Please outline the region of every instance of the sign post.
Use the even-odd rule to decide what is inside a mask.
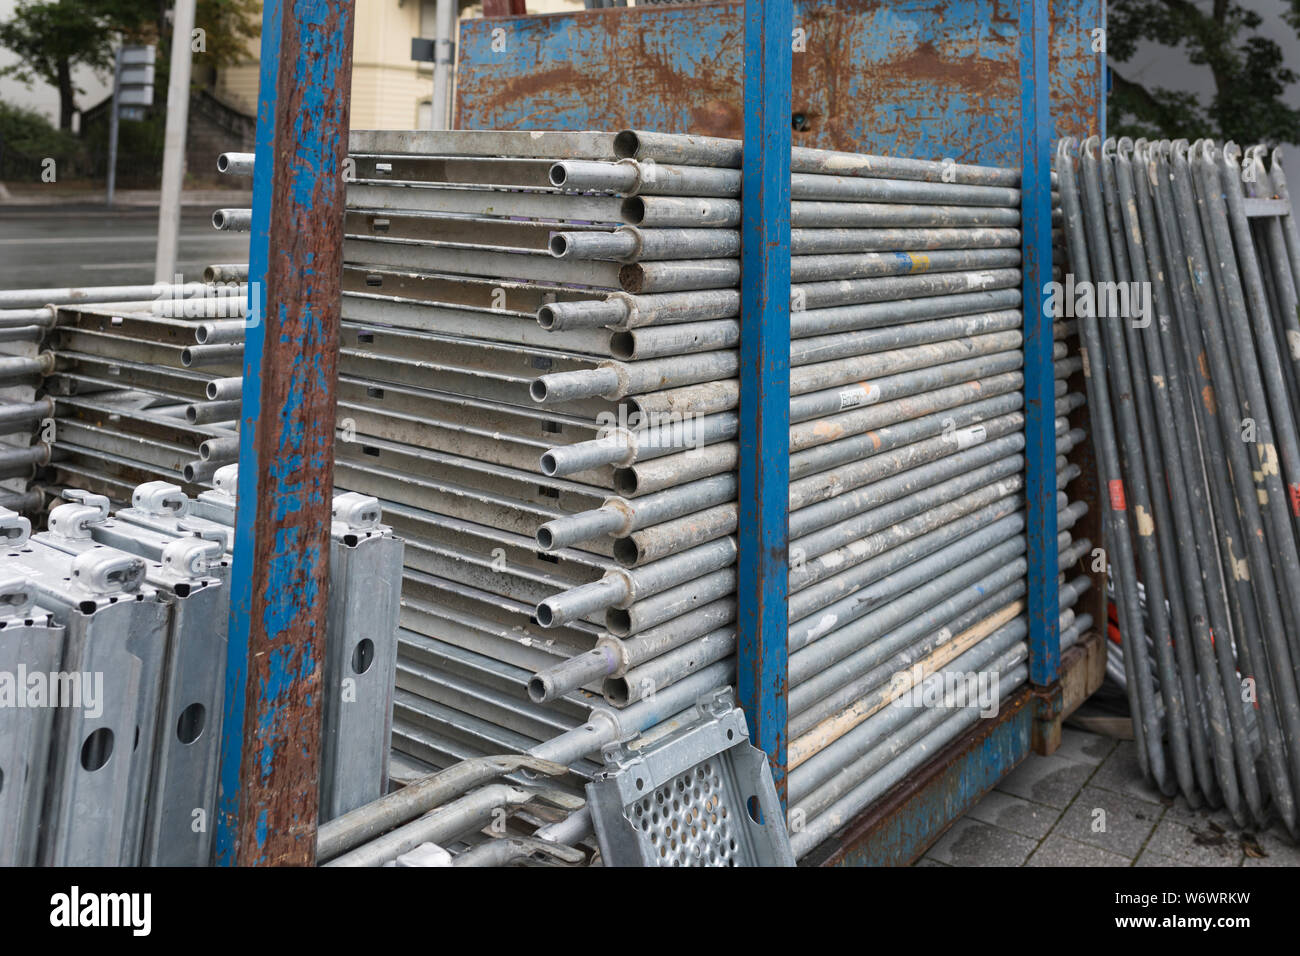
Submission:
[[[114,203],[119,132],[119,118],[137,120],[144,119],[146,108],[152,105],[156,49],[151,46],[124,46],[118,49],[115,56],[113,99],[110,109],[109,150],[106,193],[106,205],[111,207]]]

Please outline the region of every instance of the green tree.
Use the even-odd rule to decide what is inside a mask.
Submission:
[[[260,35],[262,8],[262,0],[198,0],[196,8],[196,28],[202,30],[203,50],[194,52],[196,57],[205,56],[210,64],[217,67],[246,62],[250,57],[250,47],[248,41]],[[252,57],[256,57],[258,51],[255,46],[251,48]]]
[[[1257,32],[1263,21],[1258,13],[1230,0],[1213,0],[1206,6],[1186,0],[1111,0],[1108,5],[1107,46],[1112,82],[1108,110],[1116,134],[1154,138],[1198,138],[1232,139],[1244,144],[1259,142],[1300,142],[1300,111],[1283,103],[1282,96],[1300,77],[1284,63],[1281,47],[1272,39]],[[1184,50],[1193,64],[1209,68],[1216,91],[1206,104],[1194,95],[1155,84],[1145,85],[1125,74],[1125,67],[1142,41]],[[1288,25],[1300,31],[1300,0],[1276,0]]]
[[[21,0],[11,20],[0,25],[0,44],[17,53],[21,60],[2,72],[29,84],[40,79],[56,87],[59,95],[59,126],[69,131],[76,108],[76,95],[81,92],[74,84],[72,73],[76,66],[86,66],[99,71],[111,69],[114,49],[119,35],[136,36],[145,31],[150,12],[145,4],[131,0]]]
[[[59,128],[70,129],[80,92],[72,78],[73,68],[83,65],[104,74],[112,69],[114,48],[122,42],[159,43],[155,90],[165,91],[171,29],[168,14],[171,5],[159,0],[21,0],[11,21],[0,23],[0,45],[17,53],[21,61],[1,71],[28,84],[41,80],[54,86],[59,92]],[[260,32],[261,0],[198,0],[195,26],[203,32],[197,37],[185,38],[198,57],[206,57],[213,67],[242,60],[246,54],[248,40]]]

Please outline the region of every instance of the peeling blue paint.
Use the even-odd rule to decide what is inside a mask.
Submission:
[[[797,145],[984,163],[1018,163],[1019,151],[1018,6],[1005,0],[904,0],[848,4],[832,0],[795,0],[794,23],[806,30],[806,52],[795,55],[792,109],[810,118],[810,128],[795,135]],[[473,19],[462,21],[457,66],[457,126],[469,129],[615,129],[623,127],[741,137],[745,115],[737,81],[747,62],[743,41],[743,3],[712,3],[604,9],[526,18]],[[1100,58],[1090,50],[1090,29],[1103,23],[1102,0],[1055,0],[1051,11],[1059,28],[1051,36],[1052,93],[1072,135],[1096,134],[1101,86]]]
[[[254,546],[252,524],[236,525],[234,541],[223,738],[222,742],[215,859],[219,865],[235,865],[244,734]],[[273,155],[275,94],[282,33],[283,0],[264,0],[255,151],[265,158]],[[250,238],[249,309],[261,317],[267,316],[266,278],[269,261],[269,232],[274,163],[254,163],[254,200]],[[239,497],[245,501],[257,499],[258,454],[254,439],[256,422],[260,414],[260,390],[244,388],[241,407]],[[260,381],[260,363],[267,322],[254,323],[245,332],[244,381]]]
[[[297,247],[269,248],[273,205],[278,235],[308,228],[341,199],[340,155],[346,124],[352,17],[352,0],[267,0],[264,10],[250,268],[259,299],[256,313],[268,319],[248,330],[245,345],[238,512],[236,518],[229,653],[217,844],[219,863],[267,862],[266,848],[290,811],[282,801],[316,794],[308,773],[320,697],[310,691],[319,676],[317,617],[323,614],[322,580],[327,572],[328,480],[332,436],[315,409],[332,406],[328,368],[317,358],[332,345],[338,289],[333,267],[321,268],[335,251]],[[280,275],[293,285],[291,301],[283,289],[268,309],[267,275]],[[257,852],[239,851],[240,819],[253,823]],[[263,388],[285,389],[275,407],[262,408]],[[274,776],[288,763],[290,777],[281,783]],[[280,94],[294,96],[292,106],[276,103]],[[283,129],[276,130],[277,117],[292,112]],[[258,438],[272,460],[259,461]],[[294,840],[311,836],[294,828]],[[271,793],[281,803],[273,814]],[[264,384],[263,372],[279,381]],[[257,566],[266,576],[254,581]],[[283,845],[272,855],[282,860]]]

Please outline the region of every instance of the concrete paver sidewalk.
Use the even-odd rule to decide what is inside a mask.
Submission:
[[[1300,850],[1288,840],[1280,824],[1261,832],[1239,829],[1225,810],[1191,809],[1182,796],[1170,800],[1144,781],[1133,744],[1067,726],[1060,750],[1048,757],[1032,754],[954,825],[931,847],[917,866],[1178,866],[1183,867],[1300,866]]]

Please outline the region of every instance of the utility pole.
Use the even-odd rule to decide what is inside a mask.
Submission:
[[[457,0],[437,0],[435,11],[435,38],[433,88],[431,107],[431,128],[435,130],[445,130],[449,128],[450,90],[454,43],[452,36],[457,21],[458,5]]]
[[[155,283],[172,282],[176,273],[177,253],[181,206],[180,202],[182,190],[192,62],[191,37],[194,29],[196,0],[175,0],[169,82],[155,271]]]

